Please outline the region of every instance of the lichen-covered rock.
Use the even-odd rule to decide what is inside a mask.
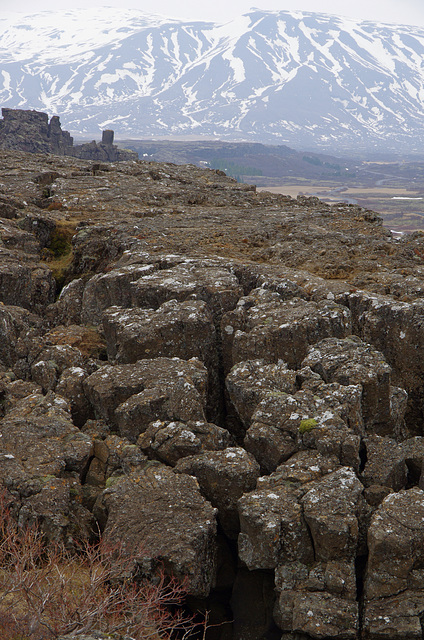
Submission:
[[[295,393],[298,387],[295,371],[289,369],[285,363],[271,364],[266,364],[264,360],[252,360],[235,365],[226,379],[226,388],[242,422],[246,428],[250,427],[252,415],[263,397],[285,395]]]
[[[175,300],[170,300],[155,310],[149,309],[123,309],[119,307],[111,307],[103,313],[103,326],[107,344],[108,360],[122,364],[133,363],[143,358],[176,357],[186,360],[195,357],[204,363],[208,371],[208,391],[209,405],[207,410],[209,419],[213,421],[219,420],[222,413],[222,400],[220,391],[218,365],[219,367],[218,348],[214,323],[205,302],[192,300],[179,303]]]
[[[300,448],[315,448],[328,455],[337,455],[342,463],[351,465],[355,468],[359,467],[360,434],[364,434],[361,405],[361,388],[357,385],[344,386],[337,383],[327,384],[307,368],[297,371],[290,370],[284,363],[266,365],[261,361],[249,361],[235,365],[225,381],[232,402],[239,414],[241,421],[248,427],[244,441],[246,449],[254,455],[265,472],[273,471]]]
[[[206,302],[215,320],[219,321],[224,313],[234,308],[239,298],[243,295],[243,291],[237,279],[230,271],[218,266],[203,266],[201,261],[188,262],[180,264],[170,269],[166,269],[156,273],[142,277],[131,285],[132,293],[132,306],[158,308],[166,301],[174,299],[181,302],[191,299],[202,300]]]
[[[203,365],[196,359],[186,361],[175,358],[159,358],[148,360],[140,360],[134,364],[110,366],[106,365],[83,381],[84,390],[94,409],[96,416],[119,428],[121,435],[129,438],[132,442],[136,442],[139,434],[146,430],[150,423],[157,420],[205,421],[204,409],[206,405],[207,373]]]
[[[71,413],[75,426],[82,427],[89,418],[93,417],[93,411],[91,405],[84,392],[83,383],[88,376],[87,371],[81,367],[70,367],[63,370],[57,383],[55,390],[57,394],[67,399],[70,404]]]
[[[22,252],[9,250],[2,248],[0,252],[0,301],[6,305],[19,306],[41,315],[47,306],[53,302],[56,286],[51,270],[42,264],[30,258]]]
[[[252,490],[256,485],[256,481],[259,476],[259,466],[254,458],[243,449],[239,447],[229,447],[222,451],[213,451],[194,456],[187,457],[179,461],[175,468],[176,472],[189,474],[197,478],[202,493],[218,511],[218,519],[226,535],[235,539],[240,531],[237,504],[238,499],[244,494]]]
[[[105,540],[111,542],[118,540],[123,543],[123,548],[135,559],[144,572],[154,573],[156,568],[162,563],[165,569],[177,577],[186,579],[189,593],[199,596],[206,596],[214,585],[216,570],[216,533],[215,510],[201,495],[195,479],[185,474],[177,474],[162,465],[155,465],[116,480],[111,487],[105,490],[103,499],[108,513],[106,528],[104,534]]]
[[[416,487],[409,490],[390,494],[385,498],[372,518],[368,533],[369,556],[366,575],[365,588],[364,633],[367,640],[377,640],[377,638],[421,638],[421,618],[424,605],[424,591],[423,587],[424,569],[424,492]]]
[[[214,424],[200,421],[194,422],[183,422],[155,421],[148,426],[145,432],[140,435],[137,441],[138,446],[148,455],[170,465],[174,465],[182,458],[210,451],[226,449],[232,442],[232,437],[228,431]]]
[[[325,456],[314,450],[304,450],[296,453],[285,462],[279,466],[275,471],[268,476],[262,476],[258,478],[257,485],[258,489],[272,488],[286,482],[300,485],[308,483],[318,479],[335,471],[340,467],[340,461],[335,455]]]
[[[92,451],[92,442],[89,436],[79,431],[72,423],[67,402],[61,397],[50,393],[45,396],[33,394],[17,402],[1,422],[0,427],[1,434],[0,445],[4,456],[11,456],[19,461],[26,473],[32,477],[61,476],[65,471],[82,473]],[[7,475],[2,481],[10,488]]]
[[[221,321],[223,341],[224,363],[227,372],[235,363],[262,358],[267,362],[286,361],[291,368],[298,368],[306,355],[308,346],[330,336],[343,338],[351,333],[350,313],[348,309],[329,301],[311,302],[296,298],[284,302],[278,293],[258,288],[239,301],[235,310],[225,314]]]
[[[327,338],[309,349],[308,355],[303,362],[303,366],[308,366],[319,374],[327,383],[336,382],[343,385],[362,385],[362,414],[367,431],[381,435],[397,435],[397,425],[393,423],[391,411],[391,368],[387,363],[382,353],[377,351],[373,346],[363,343],[358,337],[350,337],[345,339]]]
[[[374,435],[370,435],[363,440],[366,448],[366,463],[363,471],[361,475],[361,479],[365,486],[378,485],[393,489],[394,491],[398,491],[406,486],[407,478],[407,469],[403,447],[390,438]]]
[[[85,286],[82,298],[81,315],[82,322],[86,323],[97,324],[101,322],[102,316],[102,312],[109,307],[114,306],[131,307],[131,293],[130,284],[144,275],[153,273],[158,267],[153,264],[135,264],[126,266],[93,276]]]
[[[421,299],[410,302],[404,302],[396,300],[389,296],[379,295],[364,291],[358,291],[349,295],[347,302],[352,313],[354,324],[354,330],[363,340],[372,344],[381,351],[392,368],[392,379],[394,384],[405,389],[409,395],[408,412],[409,416],[408,423],[411,435],[420,435],[423,422],[424,410],[422,389],[424,382],[424,344],[421,328],[424,322],[424,305]]]
[[[287,484],[282,484],[271,489],[258,489],[246,494],[239,499],[238,506],[241,531],[238,538],[239,556],[250,570],[261,569],[272,569],[285,562],[297,561],[306,564],[314,560],[314,552],[308,528],[303,516],[303,511],[300,502],[302,491]]]
[[[327,562],[331,560],[353,561],[357,554],[360,542],[359,529],[360,525],[359,521],[363,511],[363,487],[352,470],[348,468],[342,468],[314,482],[312,487],[306,492],[301,501],[305,520],[310,530],[313,541],[315,559],[320,561]]]

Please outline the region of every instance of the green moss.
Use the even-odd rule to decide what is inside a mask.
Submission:
[[[311,431],[318,426],[318,422],[315,418],[311,418],[309,419],[305,419],[301,421],[299,428],[299,432],[302,434],[307,433]]]

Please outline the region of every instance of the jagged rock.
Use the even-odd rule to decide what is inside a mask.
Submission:
[[[42,387],[44,392],[55,389],[59,378],[65,369],[74,368],[80,368],[84,363],[81,353],[79,350],[68,345],[55,345],[43,349],[31,366],[31,376],[34,381]]]
[[[424,605],[423,574],[424,522],[424,492],[416,487],[409,490],[393,493],[386,497],[372,518],[368,534],[369,555],[365,585],[364,635],[367,639],[372,640],[379,638],[421,638],[421,617]]]
[[[382,353],[378,352],[373,346],[364,343],[358,338],[353,336],[342,340],[328,338],[310,348],[307,356],[302,363],[303,366],[310,366],[312,370],[318,372],[327,383],[337,382],[343,385],[362,385],[362,411],[365,427],[369,432],[384,436],[399,435],[400,425],[394,423],[391,411],[391,368],[387,363]]]
[[[29,311],[20,307],[8,306],[0,303],[0,363],[8,367],[12,367],[20,355],[18,352],[20,343],[25,339],[25,335],[29,333],[31,328],[36,329],[41,329],[42,319]]]
[[[53,302],[55,291],[55,283],[50,269],[40,263],[30,259],[21,252],[2,249],[0,253],[0,300],[6,305],[18,306],[27,309],[36,314],[42,314],[46,306]]]
[[[296,372],[288,368],[285,363],[269,364],[262,360],[253,360],[235,365],[226,379],[226,386],[232,402],[236,408],[239,416],[246,428],[250,427],[252,415],[263,398],[278,396],[284,397],[288,394],[294,394],[298,388]]]
[[[261,361],[249,361],[235,366],[227,377],[226,383],[231,399],[247,429],[244,442],[246,449],[254,455],[265,472],[275,471],[276,467],[301,448],[314,448],[327,455],[337,455],[341,462],[359,468],[360,435],[364,432],[361,410],[361,388],[353,385],[343,386],[336,383],[327,385],[307,368],[297,372],[288,369],[285,364],[266,365]]]
[[[208,401],[207,414],[210,421],[220,421],[222,417],[222,400],[219,387],[218,352],[215,329],[210,313],[205,303],[201,301],[189,301],[181,303],[171,300],[160,306],[157,310],[135,309],[126,310],[119,307],[111,307],[103,313],[103,327],[107,342],[108,360],[120,363],[133,363],[142,358],[173,357],[188,359],[195,357],[204,363],[208,371]]]
[[[286,361],[291,368],[298,368],[306,355],[308,346],[330,336],[343,338],[351,333],[351,322],[349,309],[329,301],[311,302],[296,298],[284,302],[279,294],[265,289],[257,289],[239,301],[235,310],[225,314],[222,320],[223,349],[226,372],[238,362],[261,358],[268,362]]]
[[[135,264],[116,269],[104,274],[95,275],[88,282],[84,289],[82,300],[81,314],[81,318],[84,323],[89,323],[96,324],[101,322],[102,318],[102,312],[109,307],[116,306],[131,307],[131,293],[130,284],[144,275],[152,274],[158,267],[153,264]]]
[[[424,376],[423,359],[423,341],[421,327],[424,321],[424,303],[419,299],[410,303],[394,300],[387,296],[377,295],[363,291],[359,291],[348,296],[348,305],[351,310],[356,333],[364,340],[372,344],[383,353],[392,368],[392,379],[394,384],[404,388],[409,393],[408,423],[411,435],[420,435],[424,412],[422,389]]]
[[[78,278],[73,280],[64,287],[61,292],[59,298],[56,302],[49,305],[46,310],[47,317],[56,324],[77,324],[81,322],[81,313],[83,296],[85,284],[82,278]]]
[[[315,559],[325,562],[332,560],[351,561],[355,559],[358,549],[359,541],[359,519],[364,506],[362,494],[363,488],[352,469],[342,468],[315,482],[312,488],[307,491],[301,500],[305,520],[309,528],[313,540]]]
[[[76,426],[82,427],[89,418],[93,417],[93,413],[91,405],[85,395],[84,391],[83,382],[88,376],[87,371],[81,367],[70,367],[63,370],[57,382],[55,390],[57,394],[67,399],[70,405],[72,418]]]
[[[362,481],[366,487],[373,485],[379,485],[398,491],[406,486],[407,478],[407,469],[403,447],[390,438],[374,435],[370,435],[363,440],[366,448],[366,462],[364,470],[361,476]]]
[[[258,478],[257,489],[270,489],[285,482],[297,484],[305,484],[318,479],[337,470],[340,466],[339,459],[335,456],[324,456],[317,451],[311,450],[304,450],[296,453],[285,462],[277,467],[275,471],[268,476],[262,476]]]
[[[73,139],[68,132],[61,129],[60,121],[58,116],[53,116],[49,122],[47,114],[33,110],[26,110],[3,108],[2,112],[3,120],[0,120],[0,148],[7,149],[17,149],[32,153],[50,153],[58,155],[69,155],[80,158],[110,162],[134,160],[138,160],[138,154],[132,151],[118,149],[113,143],[113,131],[105,131],[101,143],[92,142],[73,147]]]
[[[303,517],[302,508],[299,501],[302,495],[302,491],[289,485],[282,484],[271,489],[258,489],[246,494],[239,499],[238,506],[241,531],[238,538],[239,554],[240,560],[245,563],[249,570],[262,569],[272,569],[285,562],[296,561],[303,563],[313,562],[314,552],[306,523]]]
[[[243,295],[243,291],[236,277],[227,270],[217,266],[204,266],[201,261],[195,261],[191,263],[180,264],[170,269],[166,269],[141,278],[131,284],[133,306],[157,308],[167,301],[174,299],[181,302],[191,299],[203,300],[208,306],[214,318],[218,323],[224,313],[234,308],[239,298]]]
[[[92,448],[92,442],[90,437],[80,432],[72,423],[67,402],[61,397],[51,392],[45,396],[33,394],[18,401],[2,420],[0,426],[2,436],[0,440],[3,456],[11,456],[19,461],[26,473],[35,478],[44,478],[48,476],[61,476],[65,471],[82,473],[91,454]],[[3,481],[9,486],[7,475],[3,477]]]
[[[193,595],[206,596],[214,585],[216,570],[216,534],[215,511],[211,506],[200,494],[196,480],[185,474],[178,475],[162,465],[155,465],[116,480],[111,487],[105,490],[103,499],[108,513],[107,523],[104,535],[106,540],[110,542],[117,540],[123,543],[124,548],[139,564],[143,571],[153,573],[162,562],[165,569],[180,578],[186,578],[188,591]]]
[[[186,361],[175,358],[157,358],[150,360],[141,360],[131,365],[105,366],[84,380],[83,384],[85,392],[92,405],[97,417],[102,418],[119,429],[121,435],[129,438],[132,442],[136,442],[138,436],[146,430],[150,423],[156,420],[205,421],[204,409],[206,405],[207,373],[203,365],[196,359]]]
[[[186,457],[178,462],[175,468],[176,472],[189,474],[197,478],[202,493],[211,504],[218,509],[218,519],[226,535],[236,539],[240,529],[237,507],[237,502],[240,497],[254,488],[259,474],[259,466],[253,457],[240,447],[231,447],[221,451],[212,451],[198,455]]]
[[[150,424],[145,432],[140,435],[137,441],[138,446],[151,457],[173,466],[182,458],[202,453],[206,451],[211,451],[225,449],[232,443],[232,438],[228,431],[214,424],[203,422],[169,422],[157,421]]]

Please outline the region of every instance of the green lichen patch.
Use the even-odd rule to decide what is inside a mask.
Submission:
[[[318,422],[315,418],[311,418],[309,419],[303,419],[300,424],[299,428],[299,432],[302,434],[307,433],[311,431],[318,426]]]

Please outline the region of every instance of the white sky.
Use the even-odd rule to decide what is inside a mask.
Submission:
[[[183,20],[203,20],[219,22],[226,22],[236,16],[248,12],[252,6],[266,10],[299,10],[340,15],[365,20],[424,26],[424,0],[418,0],[230,0],[36,0],[12,0],[0,0],[0,13],[13,10],[28,13],[35,13],[43,10],[60,9],[69,9],[78,7],[107,6],[138,9],[147,13],[154,13]]]

